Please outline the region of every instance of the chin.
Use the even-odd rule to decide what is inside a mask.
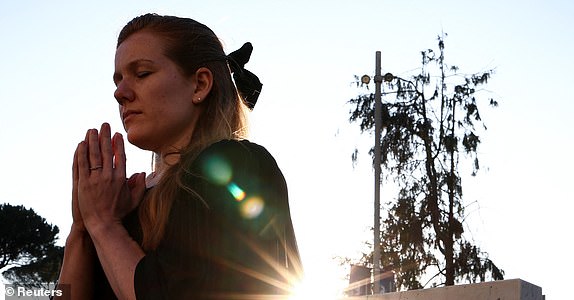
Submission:
[[[128,142],[137,147],[143,150],[147,150],[150,151],[154,148],[148,139],[144,136],[135,132],[131,131],[127,131],[127,138]]]

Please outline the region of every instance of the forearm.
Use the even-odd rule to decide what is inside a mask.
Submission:
[[[100,262],[108,280],[115,294],[120,300],[129,299],[136,299],[134,285],[134,280],[135,270],[138,263],[145,255],[141,248],[130,236],[122,224],[116,223],[110,224],[103,224],[96,226],[92,226],[88,228],[93,241]]]
[[[63,260],[59,280],[59,285],[70,285],[72,299],[84,299],[88,300],[93,298],[93,292],[94,286],[93,282],[94,264],[96,253],[91,239],[89,235],[86,231],[80,230],[73,226],[66,241]],[[54,297],[55,300],[61,297]]]

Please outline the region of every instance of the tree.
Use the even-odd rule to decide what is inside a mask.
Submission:
[[[6,279],[18,284],[28,286],[39,286],[45,283],[55,282],[63,255],[63,248],[55,245],[56,238],[59,231],[58,227],[47,223],[46,220],[37,214],[31,209],[26,209],[23,205],[15,206],[6,203],[0,205],[0,269],[10,266],[12,267],[2,273]]]
[[[476,175],[479,168],[477,150],[480,143],[479,130],[487,130],[479,113],[479,106],[483,105],[480,88],[486,85],[494,70],[468,75],[461,74],[456,66],[449,67],[445,61],[444,36],[438,36],[438,52],[429,49],[422,52],[422,67],[419,72],[408,79],[396,77],[391,74],[385,74],[385,100],[394,96],[391,101],[383,101],[382,124],[386,131],[381,140],[381,160],[386,179],[394,181],[399,187],[396,199],[389,203],[387,217],[382,221],[381,252],[381,265],[395,267],[398,288],[414,289],[421,288],[430,283],[434,285],[450,285],[462,281],[474,282],[489,279],[498,280],[503,279],[504,272],[491,261],[486,253],[465,238],[463,224],[465,217],[462,183],[459,171],[459,162],[470,159],[472,163],[472,176]],[[362,133],[374,129],[374,93],[360,95],[349,101],[353,108],[350,112],[350,122],[358,122]],[[499,104],[491,97],[486,104],[494,107]],[[358,150],[356,149],[352,159],[356,162]],[[423,277],[428,281],[421,285]],[[373,255],[367,255],[366,259],[371,259]]]
[[[57,282],[61,265],[63,259],[64,247],[58,246],[54,246],[48,250],[45,256],[27,264],[13,267],[3,272],[2,275],[10,282],[19,286],[34,287],[43,287],[47,289],[53,284]]]

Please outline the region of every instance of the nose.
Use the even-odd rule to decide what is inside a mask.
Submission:
[[[134,99],[134,92],[130,87],[127,81],[122,81],[120,82],[119,82],[114,93],[114,96],[117,101],[120,105],[124,105],[125,101],[132,102]]]

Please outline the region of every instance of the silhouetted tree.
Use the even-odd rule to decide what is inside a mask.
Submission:
[[[54,246],[48,250],[45,256],[37,260],[25,265],[12,267],[1,274],[8,280],[8,281],[19,286],[34,287],[40,287],[49,288],[50,284],[54,284],[57,282],[63,258],[64,247],[58,246]]]
[[[15,206],[6,203],[0,205],[0,269],[9,266],[13,266],[2,273],[5,278],[14,283],[24,286],[39,286],[46,283],[55,282],[59,271],[59,267],[63,256],[63,248],[55,245],[56,238],[59,231],[58,227],[47,223],[46,220],[37,214],[31,209],[26,209],[23,205]]]
[[[419,73],[406,80],[389,74],[385,75],[382,123],[386,131],[381,140],[381,160],[386,179],[392,179],[400,187],[396,199],[389,203],[387,217],[382,221],[381,266],[393,266],[397,274],[397,286],[409,289],[421,288],[430,283],[434,285],[451,285],[462,280],[472,282],[489,279],[498,280],[503,279],[504,272],[496,266],[481,249],[465,239],[463,225],[465,217],[461,177],[459,173],[459,160],[470,159],[472,163],[472,176],[480,169],[476,150],[480,143],[479,130],[486,130],[478,108],[483,104],[498,106],[494,99],[486,99],[487,103],[482,103],[483,99],[478,97],[479,88],[487,83],[494,70],[469,75],[461,74],[455,66],[450,67],[445,63],[444,36],[438,36],[438,53],[430,49],[422,52],[422,67]],[[374,130],[374,93],[360,95],[350,101],[354,108],[350,112],[350,121],[359,123],[362,132]],[[354,150],[353,161],[357,159],[358,150]],[[428,283],[421,284],[423,276]],[[365,259],[373,258],[370,253]]]

